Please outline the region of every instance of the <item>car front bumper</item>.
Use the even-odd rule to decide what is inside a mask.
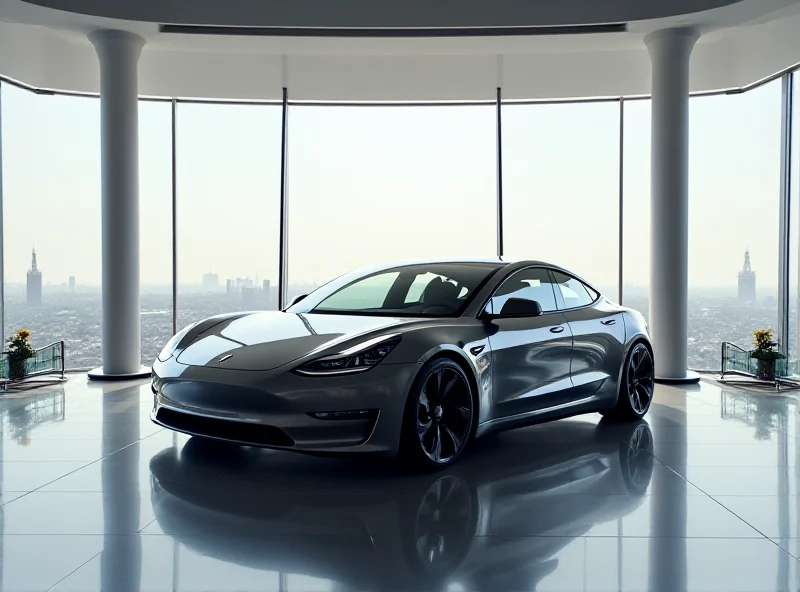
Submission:
[[[307,452],[337,454],[370,454],[378,456],[394,456],[398,451],[403,414],[408,394],[419,369],[420,364],[381,364],[363,373],[333,377],[315,377],[301,376],[280,368],[269,371],[245,371],[182,365],[173,359],[153,364],[153,383],[154,403],[150,418],[156,423],[176,431],[247,445]]]

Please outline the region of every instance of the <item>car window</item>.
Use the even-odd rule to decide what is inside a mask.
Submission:
[[[519,298],[537,301],[543,312],[555,311],[557,308],[551,280],[547,270],[542,268],[527,268],[513,274],[502,283],[491,298],[492,309],[496,315],[501,311],[504,304],[510,298]]]
[[[590,289],[577,279],[562,273],[554,271],[553,273],[555,278],[556,287],[563,298],[564,308],[567,309],[580,307],[590,304],[595,300],[597,296],[592,294],[594,290],[589,291]]]
[[[413,281],[404,300],[405,303],[420,303],[425,289],[433,280],[437,278],[442,281],[452,281],[447,278],[437,274],[428,272],[417,275]]]
[[[289,308],[289,312],[314,312],[330,314],[347,314],[351,313],[376,315],[414,317],[420,316],[433,317],[459,315],[469,303],[475,294],[501,265],[492,263],[470,262],[440,263],[429,263],[400,266],[373,274],[358,277],[357,273],[350,275],[347,284],[338,280],[327,288],[320,289],[299,303]]]
[[[390,290],[399,276],[399,272],[394,271],[374,275],[344,288],[327,299],[317,308],[321,310],[361,310],[381,308],[386,300]]]

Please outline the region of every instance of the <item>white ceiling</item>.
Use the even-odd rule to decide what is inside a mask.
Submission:
[[[649,93],[650,63],[642,38],[651,31],[674,26],[696,26],[703,34],[692,55],[692,91],[703,91],[742,87],[800,62],[800,0],[745,0],[729,6],[686,15],[629,22],[629,32],[597,35],[393,39],[296,37],[234,37],[160,34],[156,23],[124,21],[53,10],[21,0],[0,0],[0,73],[40,88],[98,92],[98,62],[85,34],[99,28],[127,29],[147,39],[140,63],[140,94],[154,96],[246,99],[280,99],[282,85],[288,86],[292,100],[492,100],[499,84],[505,98],[526,99],[640,95]],[[154,6],[158,0],[139,0],[140,6]],[[633,4],[633,0],[614,0],[611,4]],[[105,5],[124,5],[106,0]]]

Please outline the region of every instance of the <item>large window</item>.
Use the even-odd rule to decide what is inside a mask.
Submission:
[[[433,257],[496,256],[496,140],[495,108],[491,106],[429,107],[336,107],[292,106],[289,119],[289,298],[353,269],[373,264]]]
[[[211,315],[231,311],[277,308],[281,132],[281,108],[276,106],[200,104],[179,103],[177,109],[177,168],[178,213],[177,217],[178,279],[178,328]],[[162,256],[171,257],[168,250]]]
[[[506,105],[502,111],[503,165],[504,251],[511,257],[546,261],[563,266],[586,278],[613,299],[617,299],[618,258],[619,144],[619,104],[615,102],[599,103],[544,105]]]
[[[650,253],[650,164],[651,142],[651,100],[626,100],[624,105],[623,174],[623,304],[640,311],[646,318],[649,313]]]
[[[742,94],[693,98],[690,102],[689,234],[689,367],[695,369],[720,369],[719,343],[727,340],[745,348],[750,347],[754,329],[776,328],[777,316],[779,193],[780,183],[781,82],[779,80]]]
[[[142,350],[142,364],[151,364],[172,334],[172,203],[171,190],[172,176],[171,153],[171,103],[139,101],[139,145],[140,247],[140,294]]]
[[[101,279],[100,160],[100,112],[98,99],[40,95],[2,84],[2,118],[4,215],[3,232],[5,269],[5,338],[22,327],[30,329],[33,346],[37,348],[61,340],[66,341],[66,365],[71,368],[95,367],[100,363],[100,283]],[[32,253],[35,248],[37,269],[33,270]]]
[[[800,270],[800,72],[794,72],[793,79],[792,130],[791,143],[790,197],[791,201],[790,210],[790,246],[789,269],[789,329],[787,345],[793,372],[798,373],[800,369],[797,362],[800,351],[800,317],[798,313],[798,304],[800,300],[800,286],[797,281]]]

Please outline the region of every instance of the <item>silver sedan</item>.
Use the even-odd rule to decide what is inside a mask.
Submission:
[[[472,439],[489,433],[595,411],[617,420],[638,420],[646,414],[654,393],[653,353],[644,318],[638,312],[614,304],[586,282],[561,267],[541,262],[490,260],[429,261],[372,268],[344,275],[294,302],[286,311],[222,314],[188,326],[171,338],[153,365],[153,421],[172,430],[231,443],[321,454],[366,454],[401,458],[418,469],[434,469],[454,463]]]

